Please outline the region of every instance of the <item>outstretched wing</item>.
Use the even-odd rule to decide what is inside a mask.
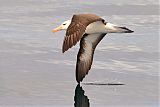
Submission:
[[[77,57],[76,72],[76,79],[79,84],[81,80],[82,81],[85,76],[86,75],[87,75],[89,70],[90,70],[92,64],[94,52],[95,49],[98,44],[103,38],[106,34],[89,34],[91,35],[85,34],[81,40],[80,43],[80,47]]]
[[[96,15],[92,14],[80,14],[78,15],[73,15],[71,23],[67,29],[65,38],[64,39],[62,51],[63,53],[73,46],[82,38],[85,33],[86,28],[89,24],[94,22],[97,21],[103,21],[105,20]]]

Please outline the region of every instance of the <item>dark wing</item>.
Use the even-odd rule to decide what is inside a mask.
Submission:
[[[81,40],[80,43],[80,47],[77,57],[76,72],[76,79],[79,84],[83,79],[85,76],[86,75],[87,75],[89,70],[90,70],[92,64],[94,52],[95,49],[98,44],[103,38],[106,34],[91,34],[89,35],[85,34]]]
[[[97,21],[103,21],[104,23],[104,19],[103,19],[96,15],[92,14],[80,14],[78,15],[73,15],[71,23],[67,29],[65,38],[64,39],[62,51],[63,53],[76,44],[83,36],[85,32],[86,28],[89,24],[94,22]]]

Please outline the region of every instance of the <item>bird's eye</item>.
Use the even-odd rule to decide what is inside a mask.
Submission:
[[[67,24],[62,24],[65,25]]]

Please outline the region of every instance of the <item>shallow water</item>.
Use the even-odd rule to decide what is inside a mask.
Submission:
[[[78,87],[78,93],[82,93],[79,98],[87,98],[91,107],[135,107],[158,107],[158,90],[159,66],[158,68],[159,58],[159,31],[158,0],[108,0],[110,1],[103,0],[99,1],[93,0],[86,1],[62,0],[4,0],[0,2],[0,62],[0,106],[4,107],[13,106],[30,106],[37,107],[41,106],[45,107],[70,107],[75,105],[74,97],[77,96],[76,92],[77,86]],[[83,13],[85,12],[94,13],[99,15],[106,19],[107,21],[112,23],[126,26],[136,32],[129,34],[107,34],[98,46],[95,53],[93,65],[89,73],[84,80],[82,86],[78,86],[75,80],[75,70],[76,56],[79,48],[78,44],[63,55],[61,51],[61,47],[65,33],[64,31],[53,34],[51,30],[55,27],[62,23],[62,22],[71,18],[73,14],[79,13]],[[125,84],[123,85],[108,85],[109,83],[118,84]],[[91,85],[87,85],[86,83],[92,83]]]

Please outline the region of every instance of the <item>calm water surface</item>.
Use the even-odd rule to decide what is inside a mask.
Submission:
[[[158,0],[90,0],[86,1],[64,0],[0,0],[0,79],[0,107],[6,107],[10,106],[17,107],[29,106],[38,107],[73,107],[74,103],[78,107],[82,103],[87,107],[90,105],[90,107],[158,107],[159,98],[158,98],[159,58],[159,29]],[[106,19],[107,22],[126,26],[136,32],[129,34],[107,34],[106,36],[97,47],[92,68],[84,80],[82,86],[77,85],[75,78],[75,72],[76,56],[79,48],[78,44],[64,54],[62,54],[61,49],[65,32],[63,31],[54,34],[51,32],[52,28],[56,27],[64,21],[70,19],[74,13],[83,13],[85,12],[94,13],[99,15]],[[107,85],[112,83],[117,85]]]

